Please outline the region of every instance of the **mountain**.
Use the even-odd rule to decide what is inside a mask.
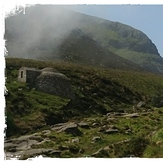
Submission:
[[[126,25],[116,22],[114,22],[90,16],[65,9],[64,7],[48,5],[35,5],[37,6],[27,7],[25,15],[21,12],[6,18],[5,25],[6,25],[5,38],[7,41],[7,47],[10,57],[30,58],[37,59],[51,59],[56,60],[61,59],[66,60],[70,60],[74,62],[78,62],[116,68],[141,69],[156,73],[163,73],[163,60],[160,56],[156,47],[148,37],[144,33]]]

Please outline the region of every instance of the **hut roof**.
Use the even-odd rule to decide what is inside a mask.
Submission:
[[[67,76],[61,73],[57,72],[43,71],[39,77],[43,78],[47,76],[50,77],[56,77],[61,78],[67,80],[69,80],[69,78],[67,78]]]
[[[54,72],[59,72],[57,70],[51,67],[45,67],[47,68],[43,68],[41,71]]]

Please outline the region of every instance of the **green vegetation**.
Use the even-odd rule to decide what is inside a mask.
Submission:
[[[31,145],[33,149],[38,148],[60,150],[63,152],[52,154],[47,152],[46,156],[51,157],[108,157],[112,158],[121,157],[127,157],[131,155],[138,157],[163,157],[163,151],[161,150],[163,137],[162,126],[163,128],[163,104],[162,100],[163,90],[163,76],[140,72],[114,69],[106,69],[66,62],[46,62],[26,59],[6,58],[6,77],[7,75],[6,85],[8,92],[6,96],[7,138],[17,137],[23,134],[38,133],[41,138],[37,138],[38,141],[48,140],[40,144]],[[56,96],[35,91],[34,89],[30,89],[27,84],[21,83],[17,81],[18,71],[21,66],[40,68],[48,67],[52,67],[69,77],[76,96],[74,100],[66,99]],[[88,123],[90,127],[86,128],[78,127],[79,131],[83,134],[79,135],[74,135],[64,132],[57,132],[51,128],[52,125],[64,122],[74,122],[78,123],[82,121]],[[113,126],[114,129],[118,129],[118,131],[112,134],[104,133],[108,126]],[[138,116],[133,118],[123,116],[124,112],[129,113],[138,113]],[[140,101],[144,101],[146,104],[134,111],[132,106],[136,106]],[[52,131],[46,135],[42,132],[46,129]],[[92,142],[93,137],[101,137],[97,141]],[[95,155],[91,155],[96,152],[101,149],[99,153]],[[72,143],[72,140],[77,138],[76,142]],[[122,115],[117,115],[113,113],[122,113]],[[106,113],[110,113],[110,116],[106,116]]]

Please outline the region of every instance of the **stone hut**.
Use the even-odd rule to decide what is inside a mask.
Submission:
[[[37,77],[41,74],[42,71],[39,70],[35,68],[22,67],[19,69],[18,80],[18,81],[28,83],[30,87],[34,87],[33,88],[35,87]]]
[[[58,71],[50,67],[47,67],[41,70],[33,68],[21,67],[23,68],[20,68],[18,77],[18,81],[23,82],[25,82],[29,84],[29,87],[34,88],[38,91],[55,95],[62,97],[69,98],[71,99],[74,98],[74,93],[71,86],[70,79],[63,74],[58,72]]]

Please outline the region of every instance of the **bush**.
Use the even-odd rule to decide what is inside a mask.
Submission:
[[[19,129],[16,125],[11,114],[7,113],[6,123],[7,127],[6,132],[6,137],[9,137],[15,134],[17,134],[17,132]]]
[[[151,99],[151,104],[156,107],[161,108],[159,107],[163,107],[163,95],[161,94],[160,94],[153,96]]]

